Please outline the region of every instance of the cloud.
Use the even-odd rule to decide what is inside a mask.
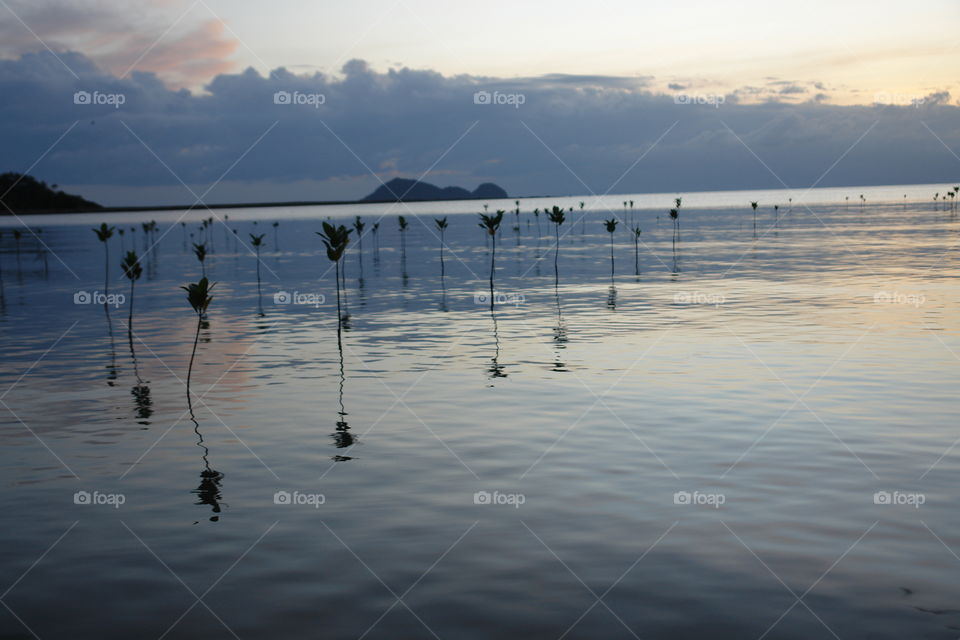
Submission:
[[[794,84],[789,84],[782,87],[777,91],[781,95],[791,95],[807,93],[807,90],[804,88]]]
[[[236,67],[230,58],[239,44],[226,34],[224,25],[201,5],[188,4],[185,0],[141,0],[133,12],[126,0],[102,0],[81,3],[74,0],[7,0],[8,9],[0,8],[0,13],[6,14],[0,24],[0,56],[10,58],[24,53],[51,50],[60,54],[71,51],[82,51],[98,66],[117,76],[122,76],[135,70],[155,73],[171,87],[198,87],[214,75],[231,71]]]
[[[960,173],[960,164],[931,134],[924,123],[946,141],[960,136],[960,108],[935,95],[915,107],[821,105],[818,95],[799,103],[778,99],[778,91],[800,83],[743,88],[736,93],[678,105],[673,94],[658,93],[636,78],[551,76],[501,79],[401,68],[379,72],[360,59],[349,61],[338,74],[297,74],[280,67],[265,77],[254,70],[219,74],[199,93],[168,88],[157,73],[135,72],[121,79],[79,53],[64,52],[59,56],[79,77],[79,81],[49,52],[0,61],[0,136],[0,170],[25,170],[69,129],[32,172],[44,180],[79,188],[81,194],[113,204],[192,201],[179,179],[201,190],[226,176],[211,201],[363,197],[380,178],[425,176],[442,185],[496,182],[515,195],[698,190],[747,188],[808,187],[824,175],[819,186],[951,181]],[[124,95],[124,104],[74,104],[78,90],[101,96]]]

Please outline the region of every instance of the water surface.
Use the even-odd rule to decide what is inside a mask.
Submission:
[[[956,638],[960,629],[960,537],[957,533],[958,307],[957,218],[926,201],[849,203],[834,194],[807,196],[808,206],[764,199],[755,221],[745,193],[681,212],[679,241],[663,209],[614,209],[626,222],[614,233],[614,278],[603,210],[569,213],[554,274],[554,228],[525,201],[519,222],[509,213],[497,242],[495,283],[500,303],[489,307],[490,248],[474,217],[481,203],[217,211],[206,268],[217,288],[198,346],[192,420],[184,385],[196,321],[179,287],[201,275],[188,244],[202,238],[195,211],[28,219],[48,249],[27,233],[18,247],[8,231],[0,241],[4,299],[0,316],[0,432],[5,526],[0,537],[0,638],[40,637],[623,638],[765,637],[770,638]],[[339,352],[333,273],[315,234],[322,218],[356,213],[368,222],[362,253],[352,243],[345,262],[347,325]],[[103,218],[126,229],[110,241],[110,292],[128,296],[117,308],[74,302],[78,293],[104,292],[104,248],[88,229]],[[153,243],[128,326],[129,292],[117,267],[121,250]],[[260,316],[250,233],[265,233]],[[450,214],[443,279],[432,214]],[[77,491],[105,500],[124,504],[75,504]],[[156,218],[159,231],[147,242],[139,221]],[[410,219],[403,253],[396,215]],[[642,227],[637,259],[628,222]]]

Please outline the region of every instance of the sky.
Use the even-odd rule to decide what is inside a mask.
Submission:
[[[495,181],[514,195],[657,191],[793,186],[957,181],[960,166],[960,3],[955,0],[734,1],[730,2],[624,0],[456,3],[427,0],[391,0],[343,3],[281,0],[269,5],[241,0],[0,0],[0,135],[0,170],[24,171],[109,205],[359,198],[392,176],[420,177],[443,186]],[[92,95],[92,103],[75,102],[78,91]]]

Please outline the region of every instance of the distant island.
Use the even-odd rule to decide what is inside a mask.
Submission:
[[[10,172],[0,174],[0,192],[3,201],[9,209],[16,213],[49,213],[69,211],[86,212],[103,210],[102,206],[79,196],[66,193],[58,189],[58,185],[48,186],[44,181],[39,181],[28,175]],[[2,213],[10,213],[7,209],[3,208]]]
[[[0,215],[19,214],[36,214],[59,213],[155,211],[187,209],[189,205],[105,207],[76,195],[65,193],[56,184],[50,185],[31,176],[12,172],[0,173],[0,195],[7,207],[0,206]],[[457,186],[441,188],[429,183],[396,177],[361,200],[351,201],[309,201],[209,204],[204,204],[202,208],[207,209],[351,204],[361,202],[400,202],[485,199],[492,200],[509,198],[507,192],[496,184],[482,183],[472,192]]]
[[[361,200],[363,202],[395,202],[479,199],[505,199],[509,197],[506,191],[494,183],[482,183],[472,192],[457,186],[441,188],[429,183],[408,179],[394,178]]]

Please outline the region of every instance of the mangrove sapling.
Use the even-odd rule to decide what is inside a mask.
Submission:
[[[335,226],[328,222],[322,222],[323,232],[317,232],[325,246],[328,259],[335,264],[335,279],[337,292],[338,334],[338,345],[341,345],[341,323],[342,325],[340,286],[340,263],[349,242],[349,235],[352,230],[342,225]]]
[[[205,276],[199,282],[180,287],[187,292],[187,299],[197,316],[197,322],[194,341],[188,368],[187,383],[187,392],[188,404],[192,414],[192,403],[190,391],[192,372],[200,331],[205,314],[212,299],[210,293],[215,285],[210,283]]]
[[[128,319],[128,332],[132,331],[132,324],[134,304],[135,283],[142,275],[142,267],[135,251],[128,251],[121,264],[121,268],[124,276],[128,278],[130,282],[130,295]]]
[[[447,216],[435,219],[435,224],[440,234],[440,251],[441,273],[441,277],[445,276],[444,250],[445,240],[444,242],[445,231],[448,226]]]
[[[279,251],[278,236],[278,232],[279,222],[275,220],[272,225],[274,231],[275,251]]]
[[[130,294],[128,320],[127,326],[128,332],[128,343],[130,350],[137,384],[133,387],[131,391],[138,409],[137,417],[142,420],[148,419],[152,413],[149,387],[145,385],[139,373],[133,340],[132,328],[135,292],[135,283],[142,275],[142,267],[135,251],[128,251],[121,265],[122,273],[130,280]],[[149,424],[144,421],[140,424]]]
[[[405,261],[406,254],[405,253],[405,234],[408,227],[408,223],[403,215],[398,216],[399,229],[401,236],[401,240],[402,260]]]
[[[102,223],[100,227],[92,229],[104,246],[105,256],[105,279],[104,292],[105,300],[104,304],[106,308],[106,297],[109,293],[109,247],[108,242],[114,232],[115,227],[108,227],[107,223]],[[16,240],[19,240],[19,230],[14,230]],[[19,258],[19,243],[18,245],[18,260]]]
[[[353,229],[356,231],[358,240],[358,248],[361,255],[363,250],[362,242],[363,232],[365,228],[366,224],[362,220],[361,216],[356,216],[353,225]]]
[[[555,256],[555,286],[557,286],[559,281],[558,263],[559,247],[560,240],[559,229],[565,220],[564,212],[562,208],[554,205],[548,214],[549,220],[555,224],[556,235]]]
[[[257,279],[258,307],[259,315],[263,316],[264,314],[262,306],[261,287],[260,250],[263,243],[264,234],[257,235],[249,234],[252,246],[254,247],[256,254],[256,271]]]
[[[490,291],[490,300],[491,310],[493,309],[494,299],[494,282],[495,264],[496,236],[505,212],[502,210],[497,210],[496,214],[492,215],[486,214],[479,214],[481,221],[478,226],[486,231],[492,242],[491,264],[489,281]]]
[[[672,241],[674,250],[675,253],[675,247],[677,238],[679,234],[679,213],[678,209],[670,209],[669,214],[673,222],[673,237]]]
[[[758,201],[753,201],[750,203],[753,211],[753,221],[754,235],[756,235],[756,213],[758,205]]]
[[[193,249],[194,253],[201,265],[201,274],[203,278],[206,278],[205,265],[205,261],[207,254],[207,248],[205,243],[193,243]]]
[[[360,216],[356,216],[353,225],[353,227],[357,234],[358,244],[358,262],[360,275],[359,276],[360,287],[363,288],[363,259],[362,261],[363,247],[362,243],[363,233],[366,225],[362,220]]]
[[[634,226],[632,230],[635,248],[635,275],[639,275],[639,240],[642,232],[639,226]]]
[[[613,279],[615,274],[614,261],[614,248],[613,235],[616,229],[618,222],[617,218],[613,218],[604,222],[606,230],[610,235],[610,247],[611,269],[611,279]]]

